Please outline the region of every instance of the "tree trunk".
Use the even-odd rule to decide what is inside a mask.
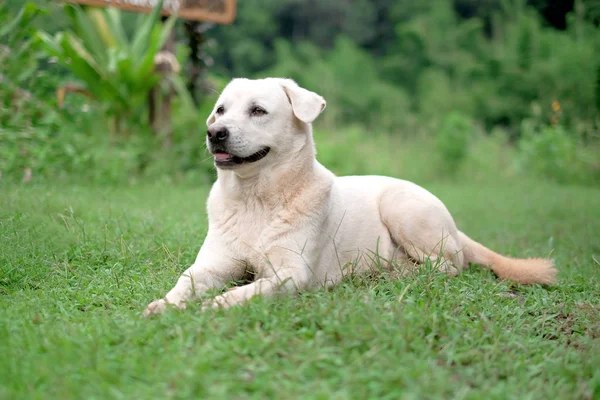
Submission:
[[[164,77],[176,71],[175,46],[175,30],[173,29],[163,47],[155,58],[155,70],[163,76],[164,86],[161,81],[149,92],[149,120],[151,128],[154,134],[162,139],[162,148],[169,148],[172,143],[172,125],[171,106],[174,90]],[[163,22],[167,19],[163,16]]]

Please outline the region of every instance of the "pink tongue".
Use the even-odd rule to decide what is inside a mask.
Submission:
[[[225,161],[229,159],[230,159],[230,155],[227,153],[215,153],[214,156],[215,160],[220,161]]]

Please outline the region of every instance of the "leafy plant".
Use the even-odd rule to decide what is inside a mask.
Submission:
[[[65,5],[65,10],[72,24],[73,31],[60,32],[53,36],[39,31],[38,36],[45,50],[80,80],[83,86],[102,107],[107,116],[114,118],[115,128],[118,132],[120,125],[124,120],[133,118],[143,107],[149,92],[160,81],[160,76],[155,70],[155,57],[167,40],[175,22],[175,17],[169,18],[163,25],[160,21],[161,1],[149,15],[140,14],[132,39],[128,37],[122,24],[120,11],[113,9],[83,8],[77,5]],[[175,87],[182,88],[181,82],[177,81]],[[178,80],[172,74],[169,79]]]
[[[1,20],[10,21],[0,29],[0,66],[2,75],[12,78],[13,83],[23,82],[34,74],[37,64],[31,54],[34,40],[29,37],[33,30],[31,22],[44,11],[32,3],[26,3],[16,16],[12,16],[5,5],[0,5],[0,14]]]
[[[455,112],[451,112],[444,118],[437,134],[436,140],[437,148],[448,171],[455,172],[459,166],[466,157],[468,153],[469,142],[473,135],[473,127],[471,121],[460,113]]]
[[[46,102],[39,99],[36,92],[40,92],[48,81],[46,71],[39,71],[40,54],[35,45],[33,21],[46,11],[32,3],[27,3],[15,14],[4,2],[0,6],[0,21],[8,21],[5,25],[0,28],[0,126],[7,127],[12,126],[35,125],[45,120],[52,119],[51,107]]]
[[[536,175],[561,183],[585,183],[590,184],[598,181],[600,174],[597,159],[597,146],[583,147],[561,125],[538,126],[530,121],[524,121],[522,125],[523,135],[519,142],[520,158],[520,166]]]

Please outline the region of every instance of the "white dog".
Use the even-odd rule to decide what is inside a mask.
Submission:
[[[277,292],[291,292],[336,284],[348,273],[369,270],[377,257],[378,265],[397,265],[398,261],[409,260],[417,264],[431,258],[443,270],[454,275],[469,263],[489,266],[498,277],[524,284],[550,284],[555,282],[556,271],[551,261],[543,259],[513,259],[497,254],[458,231],[449,212],[441,201],[424,189],[410,182],[387,177],[373,176],[336,177],[316,160],[311,124],[325,108],[326,102],[321,96],[300,87],[292,80],[270,78],[259,80],[235,79],[225,88],[208,119],[207,143],[218,171],[218,179],[212,188],[207,204],[209,221],[208,235],[193,265],[180,277],[176,285],[164,298],[150,303],[144,315],[163,312],[169,304],[182,309],[190,299],[212,288],[222,288],[228,283],[253,273],[254,281],[219,295],[205,305],[225,307],[241,303],[256,295],[271,295]]]

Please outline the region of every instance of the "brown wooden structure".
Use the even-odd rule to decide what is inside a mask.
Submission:
[[[229,24],[235,19],[236,13],[236,0],[164,0],[163,5],[163,15],[168,15],[175,14],[180,18],[188,20],[209,21],[222,24]],[[149,12],[158,4],[158,0],[65,0],[68,2],[100,7],[114,7],[129,11],[140,12]]]

